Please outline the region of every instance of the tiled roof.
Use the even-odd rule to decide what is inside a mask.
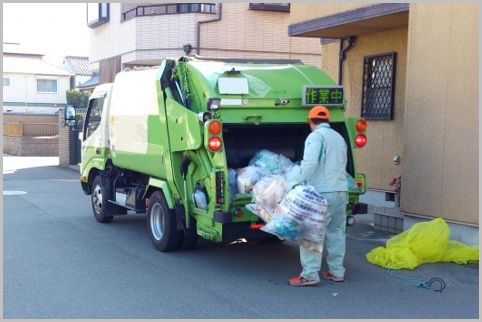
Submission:
[[[45,75],[71,76],[73,74],[60,67],[51,64],[46,62],[39,58],[35,58],[18,56],[13,56],[3,55],[3,72],[6,73],[36,74]]]
[[[77,75],[92,75],[92,72],[89,70],[88,57],[72,56],[66,56],[64,59],[64,64],[65,68],[69,70],[73,73]]]

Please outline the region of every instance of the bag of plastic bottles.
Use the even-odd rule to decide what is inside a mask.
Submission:
[[[324,219],[327,209],[327,203],[326,199],[316,192],[312,186],[306,185],[299,185],[290,191],[276,208],[271,221],[260,229],[272,234],[282,239],[285,239],[304,246],[314,252],[322,253],[325,231],[325,224]]]
[[[256,166],[268,170],[272,174],[284,174],[294,165],[293,162],[286,157],[281,154],[275,153],[268,150],[264,149],[259,151],[258,151],[250,161],[249,164],[251,166]]]
[[[260,218],[266,223],[269,223],[272,219],[273,214],[274,212],[274,208],[265,208],[258,205],[254,203],[250,203],[252,204],[248,204],[244,207],[248,210]]]
[[[252,195],[253,193],[253,201],[258,205],[264,208],[275,208],[281,201],[289,190],[288,184],[282,176],[278,175],[270,175],[272,176],[263,177],[254,185]]]
[[[300,166],[296,164],[294,164],[284,175],[285,180],[286,180],[291,187],[296,185],[300,183]]]
[[[247,167],[241,168],[237,170],[237,176],[236,180],[237,186],[239,193],[243,194],[252,191],[254,185],[263,177],[270,175],[270,172],[264,169],[254,166],[249,166]]]

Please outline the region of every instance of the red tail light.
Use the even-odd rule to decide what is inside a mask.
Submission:
[[[253,230],[258,230],[265,225],[261,224],[251,224],[250,229]]]
[[[235,212],[235,215],[238,217],[242,217],[243,215],[243,211],[241,209],[237,209]]]
[[[367,122],[364,118],[357,120],[355,127],[357,132],[365,132],[367,128]]]
[[[215,152],[219,150],[222,146],[222,142],[220,138],[216,136],[214,136],[210,138],[208,142],[208,146],[210,150]]]
[[[357,134],[355,137],[355,145],[359,148],[364,147],[367,141],[367,140],[366,136],[363,134]]]
[[[219,135],[222,131],[222,124],[220,121],[216,120],[212,120],[209,124],[208,128],[211,135]]]

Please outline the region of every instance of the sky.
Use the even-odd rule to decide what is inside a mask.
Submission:
[[[23,46],[46,55],[43,59],[61,65],[63,57],[68,55],[81,56],[88,56],[89,52],[89,29],[86,23],[86,3],[3,3],[3,42],[12,42],[19,43]]]

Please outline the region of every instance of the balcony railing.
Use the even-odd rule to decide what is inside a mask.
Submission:
[[[216,13],[216,4],[198,3],[184,3],[182,4],[176,4],[142,5],[137,6],[127,11],[122,13],[122,22],[136,17],[146,16],[163,15],[175,14],[190,13],[205,13],[212,14]]]

